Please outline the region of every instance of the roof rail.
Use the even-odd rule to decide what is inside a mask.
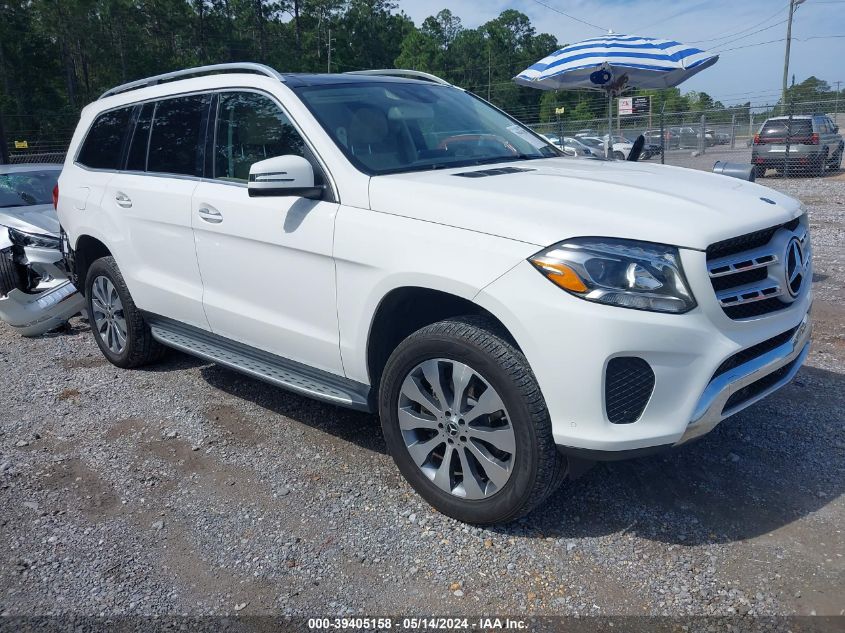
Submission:
[[[251,72],[264,75],[284,82],[283,76],[271,67],[258,63],[245,62],[241,63],[226,63],[190,68],[158,75],[120,85],[109,90],[102,94],[99,99],[125,92],[162,83],[167,81],[205,74],[213,74],[231,71]]]
[[[347,71],[346,74],[377,75],[413,78],[428,81],[442,85],[452,86],[453,85],[443,79],[432,74],[416,70],[402,69],[373,69],[371,70]]]

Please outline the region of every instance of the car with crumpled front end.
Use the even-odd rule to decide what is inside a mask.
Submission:
[[[60,247],[60,228],[53,202],[53,192],[62,166],[53,164],[18,164],[14,165],[0,165],[0,318],[22,335],[34,336],[57,328],[82,309],[83,302],[72,283],[68,280]]]

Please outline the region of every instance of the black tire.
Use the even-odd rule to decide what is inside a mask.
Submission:
[[[841,166],[843,154],[843,149],[840,149],[833,157],[831,163],[828,164],[828,168],[832,171],[838,171]]]
[[[553,439],[549,414],[535,377],[526,359],[496,323],[484,317],[464,316],[438,322],[418,330],[403,341],[390,356],[382,376],[379,395],[379,411],[387,447],[401,473],[416,491],[437,510],[460,521],[481,525],[510,522],[527,514],[556,490],[566,477],[566,459],[558,452]],[[488,382],[499,394],[508,412],[515,442],[514,462],[510,476],[502,488],[487,498],[475,500],[464,499],[441,489],[428,478],[411,458],[400,429],[398,411],[400,391],[405,378],[420,362],[442,357],[468,365]]]
[[[754,168],[755,179],[760,179],[765,178],[766,173],[767,169],[764,165],[756,165]]]
[[[135,368],[155,362],[162,357],[167,349],[153,338],[149,327],[132,299],[123,277],[113,257],[109,256],[98,259],[91,264],[88,271],[85,286],[86,304],[94,338],[107,360],[116,366],[123,368]],[[120,353],[113,352],[104,341],[95,323],[93,300],[93,286],[95,279],[102,276],[107,278],[112,284],[117,292],[123,307],[123,315],[126,325],[126,345]]]
[[[612,155],[614,159],[619,160],[625,160],[625,156],[623,152],[619,151],[613,151]]]
[[[4,296],[14,289],[21,289],[24,285],[24,281],[21,276],[19,268],[11,259],[8,255],[0,252],[0,296]]]
[[[827,165],[829,160],[827,152],[818,158],[818,160],[814,166],[813,172],[811,175],[815,177],[824,177]]]

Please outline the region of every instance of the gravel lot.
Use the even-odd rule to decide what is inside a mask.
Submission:
[[[114,368],[103,359],[83,321],[75,319],[68,330],[33,340],[21,339],[0,323],[0,614],[289,614],[293,615],[392,614],[801,614],[840,615],[845,607],[845,428],[845,174],[821,179],[767,179],[764,183],[801,198],[809,208],[816,258],[815,348],[793,384],[725,423],[700,442],[669,455],[601,466],[561,489],[544,507],[516,525],[491,529],[468,527],[434,512],[406,485],[386,453],[376,418],[308,400],[175,352],[158,367],[130,372]],[[712,167],[716,151],[699,158],[703,169]]]

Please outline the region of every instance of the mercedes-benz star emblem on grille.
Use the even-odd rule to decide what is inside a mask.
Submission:
[[[789,293],[793,298],[797,297],[802,287],[805,269],[804,255],[801,244],[797,237],[793,237],[787,244],[785,256],[785,263],[786,283]]]

